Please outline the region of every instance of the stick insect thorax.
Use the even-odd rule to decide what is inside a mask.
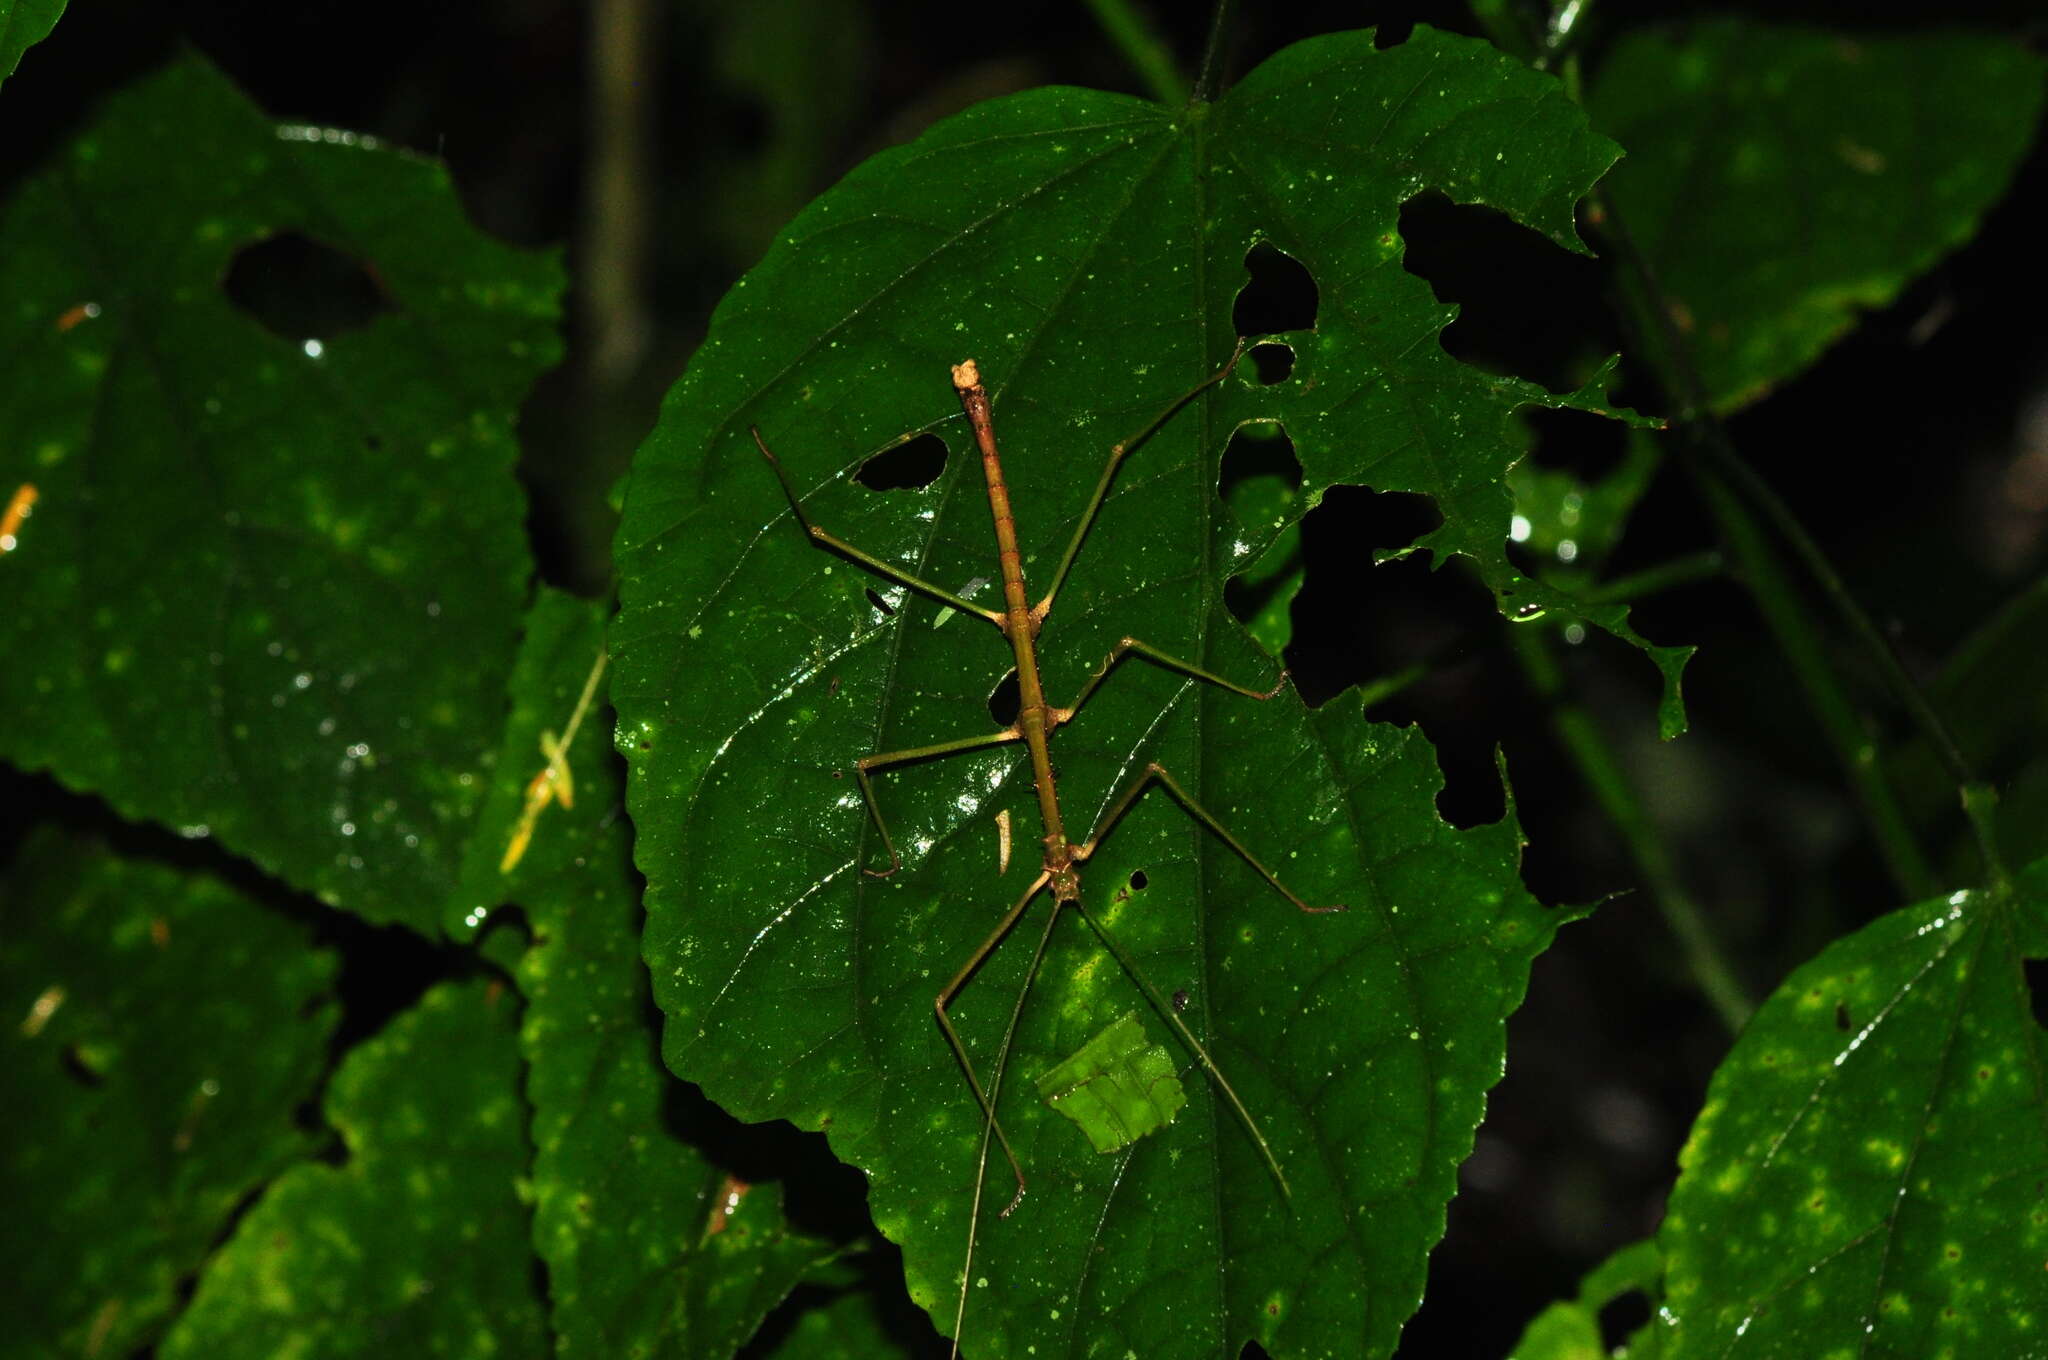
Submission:
[[[952,368],[952,380],[971,424],[982,461],[997,542],[1005,606],[1000,625],[1011,643],[1018,679],[1020,702],[1017,724],[1028,749],[1044,831],[1044,870],[1056,901],[1065,904],[1079,900],[1080,882],[1072,846],[1067,841],[1050,760],[1048,736],[1067,714],[1046,703],[1037,662],[1035,640],[1044,617],[1043,609],[1034,610],[1028,600],[1015,524],[994,435],[989,401],[975,361],[970,358]]]

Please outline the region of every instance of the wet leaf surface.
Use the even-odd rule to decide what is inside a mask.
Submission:
[[[810,208],[728,300],[635,467],[618,554],[623,574],[614,688],[650,912],[646,944],[670,1065],[740,1116],[826,1129],[838,1154],[869,1172],[876,1223],[904,1247],[911,1294],[950,1330],[967,1246],[982,1123],[931,1002],[1037,871],[1029,768],[1009,746],[888,770],[876,782],[905,863],[893,877],[853,779],[860,756],[984,733],[1010,659],[996,630],[817,547],[800,530],[747,433],[758,424],[817,522],[880,558],[984,602],[996,569],[981,476],[946,371],[971,354],[990,384],[1027,571],[1045,589],[1107,451],[1228,357],[1247,251],[1263,239],[1303,263],[1320,294],[1314,326],[1290,331],[1291,376],[1271,385],[1242,370],[1185,406],[1124,465],[1040,640],[1048,692],[1063,703],[1127,632],[1247,686],[1270,685],[1276,668],[1222,606],[1223,585],[1338,480],[1432,494],[1446,519],[1427,546],[1470,554],[1510,609],[1560,605],[1505,566],[1511,411],[1524,404],[1599,404],[1460,366],[1436,342],[1450,314],[1400,262],[1399,203],[1425,186],[1500,208],[1571,246],[1573,203],[1614,156],[1553,84],[1481,45],[1420,30],[1386,52],[1358,33],[1316,40],[1277,56],[1216,107],[1183,116],[1124,97],[1053,88],[983,106],[864,166]],[[1439,772],[1419,734],[1365,723],[1354,695],[1311,712],[1289,690],[1264,704],[1135,660],[1123,665],[1052,747],[1069,833],[1080,838],[1150,761],[1162,763],[1309,901],[1351,910],[1306,917],[1155,787],[1088,862],[1091,907],[1210,1048],[1262,1125],[1294,1190],[1290,1201],[1199,1069],[1176,1123],[1107,1158],[1027,1085],[1145,996],[1075,918],[1058,924],[1020,1025],[1000,1108],[1033,1187],[1013,1217],[980,1223],[965,1329],[974,1355],[1216,1354],[1255,1339],[1276,1356],[1387,1353],[1422,1291],[1424,1264],[1502,1057],[1502,1025],[1557,920],[1521,890],[1514,822],[1455,832],[1435,814]],[[1218,501],[1218,461],[1234,426],[1280,420],[1303,465],[1303,495],[1273,523],[1243,524]],[[964,990],[955,1012],[976,1066],[988,1073],[1046,910],[1040,904]],[[928,483],[875,491],[858,476],[871,459],[927,434],[948,451]],[[1002,864],[996,813],[1011,813],[1020,852]],[[1000,1159],[989,1168],[991,1209],[1013,1188]]]
[[[1682,1168],[1658,1242],[1667,1263],[1666,1355],[1728,1357],[1848,1354],[1876,1357],[1957,1357],[2024,1354],[2037,1346],[2048,1290],[2048,1066],[2023,963],[2048,955],[2048,861],[2038,861],[2007,900],[1971,891],[1901,909],[1832,944],[1786,980],[1756,1015],[1716,1074],[1681,1160]]]
[[[1607,186],[1634,242],[1650,261],[1710,402],[1724,410],[1741,407],[1804,369],[1867,310],[1891,303],[1908,282],[1974,234],[1982,215],[2001,198],[2035,133],[2043,98],[2043,62],[2019,43],[1995,34],[1934,30],[1866,38],[1731,17],[1628,33],[1603,61],[1587,99],[1596,124],[1628,150]]]
[[[195,1298],[160,1347],[166,1360],[194,1357],[354,1357],[377,1354],[519,1357],[549,1354],[544,1315],[532,1269],[528,1211],[519,1191],[529,1158],[514,1028],[519,1003],[500,983],[441,984],[348,1056],[330,1084],[325,1113],[346,1144],[343,1164],[307,1163],[281,1176],[249,1211],[202,1275]]]
[[[555,355],[556,263],[490,242],[467,224],[442,168],[334,130],[273,125],[196,56],[117,96],[50,167],[21,186],[0,218],[0,429],[0,498],[32,487],[35,505],[0,561],[9,603],[0,634],[10,664],[0,670],[0,757],[103,797],[120,813],[211,836],[287,881],[373,919],[431,928],[454,882],[481,772],[496,746],[528,565],[510,422],[528,382]],[[222,289],[240,250],[296,231],[347,256],[385,308],[363,328],[321,339],[274,333]]]
[[[177,1305],[179,1280],[197,1266],[243,1196],[312,1149],[313,1139],[294,1122],[295,1108],[315,1092],[335,1018],[332,954],[312,948],[306,930],[209,877],[114,854],[98,842],[46,830],[24,845],[0,892],[0,1109],[0,1174],[4,1174],[6,1212],[0,1215],[0,1265],[8,1280],[7,1324],[0,1331],[0,1355],[122,1355],[154,1336]]]

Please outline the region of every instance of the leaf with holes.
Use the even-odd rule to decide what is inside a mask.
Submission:
[[[2021,1355],[2037,1348],[2040,1319],[2048,1313],[2048,1195],[2042,1175],[2048,1164],[2048,1061],[2022,962],[2048,956],[2048,859],[2030,867],[2010,897],[1965,891],[1894,912],[1832,945],[1789,977],[1760,1009],[1717,1072],[1681,1159],[1682,1171],[1658,1240],[1667,1265],[1666,1355],[1727,1357],[1848,1354],[1907,1357]]]
[[[245,1194],[312,1149],[293,1112],[315,1092],[334,1018],[332,954],[311,948],[305,930],[213,879],[114,855],[92,842],[46,831],[31,838],[10,872],[0,904],[0,1015],[7,1019],[0,1040],[0,1157],[8,1210],[0,1218],[0,1265],[8,1282],[8,1314],[0,1355],[124,1355],[151,1340],[177,1306],[182,1278],[197,1267]]]
[[[639,939],[641,913],[623,801],[623,771],[607,739],[612,725],[594,664],[602,655],[606,606],[544,590],[529,613],[500,761],[474,836],[449,930],[457,939],[475,934],[494,904],[514,900],[524,909],[534,940],[511,965],[527,1003],[520,1032],[533,1125],[533,1243],[547,1270],[553,1326],[563,1354],[696,1358],[733,1354],[801,1278],[840,1253],[834,1244],[793,1230],[783,1218],[781,1185],[741,1186],[686,1137],[699,1133],[676,1080],[660,1066]],[[572,794],[564,806],[550,798],[528,819],[530,778],[548,770],[543,733],[565,741]]]
[[[556,265],[487,241],[464,222],[444,170],[337,132],[272,125],[196,57],[123,94],[0,214],[0,430],[0,494],[34,497],[0,561],[9,606],[1,623],[0,756],[106,798],[120,813],[210,835],[279,876],[370,917],[431,928],[454,881],[481,768],[495,748],[528,565],[510,424],[524,387],[555,351]],[[363,329],[322,339],[275,335],[231,304],[220,283],[243,248],[282,232],[298,232],[352,256],[390,310]]]
[[[876,1223],[904,1248],[912,1296],[952,1328],[983,1126],[932,1002],[1037,872],[1037,804],[1022,753],[1002,745],[878,773],[877,788],[905,860],[893,878],[855,781],[861,756],[992,732],[1008,646],[983,618],[912,592],[806,538],[747,433],[758,424],[820,526],[973,602],[996,599],[990,511],[947,367],[972,354],[991,385],[1025,567],[1043,589],[1089,498],[1106,452],[1231,354],[1248,250],[1270,241],[1313,274],[1320,311],[1277,336],[1292,365],[1244,368],[1185,405],[1124,464],[1038,642],[1049,693],[1064,703],[1127,633],[1247,686],[1270,686],[1277,670],[1224,608],[1223,584],[1337,480],[1433,494],[1446,519],[1429,546],[1469,554],[1504,592],[1512,413],[1522,405],[1590,403],[1463,367],[1436,344],[1449,313],[1401,263],[1398,206],[1426,186],[1503,208],[1569,246],[1574,202],[1614,157],[1556,85],[1481,44],[1424,30],[1384,52],[1364,33],[1321,38],[1279,54],[1217,105],[1178,112],[1121,96],[1052,88],[981,106],[866,164],[810,207],[728,299],[636,464],[621,532],[622,610],[613,627],[614,690],[649,914],[645,943],[671,1066],[739,1115],[826,1129],[838,1154],[868,1171]],[[1000,1108],[1032,1187],[1013,1216],[994,1217],[1013,1185],[998,1155],[968,1286],[967,1345],[976,1355],[1231,1354],[1253,1338],[1277,1356],[1387,1353],[1421,1294],[1426,1260],[1502,1059],[1503,1024],[1557,921],[1521,889],[1514,821],[1454,831],[1436,815],[1436,759],[1419,733],[1366,723],[1354,695],[1310,711],[1290,690],[1262,703],[1133,658],[1051,744],[1065,816],[1078,839],[1153,761],[1166,768],[1309,901],[1351,910],[1305,916],[1156,787],[1087,861],[1087,902],[1213,1055],[1270,1141],[1292,1199],[1177,1037],[1188,1104],[1174,1123],[1104,1157],[1030,1083],[1146,996],[1075,918],[1063,918],[1026,1000]],[[1219,502],[1219,463],[1234,427],[1257,420],[1284,425],[1303,469],[1303,496],[1277,523],[1245,524]],[[968,982],[955,1013],[977,1069],[990,1074],[1044,906]]]
[[[2042,105],[2044,65],[2025,46],[1997,34],[1925,31],[1894,37],[1858,37],[1729,17],[1629,34],[1603,62],[1587,100],[1597,123],[1629,151],[1608,187],[1632,239],[1653,268],[1708,401],[1723,411],[1743,406],[1810,365],[1868,309],[1888,305],[1913,278],[1976,233],[1979,220],[2002,195],[2031,143]]]
[[[329,1085],[325,1110],[347,1146],[344,1164],[308,1163],[281,1176],[246,1214],[200,1278],[196,1294],[159,1349],[164,1359],[421,1355],[515,1358],[548,1354],[547,1335],[532,1267],[527,1211],[518,1190],[529,1156],[513,1026],[518,1002],[500,983],[440,984],[349,1055]]]

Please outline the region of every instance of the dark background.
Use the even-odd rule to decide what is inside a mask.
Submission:
[[[0,189],[12,182],[86,119],[97,100],[191,43],[280,118],[354,128],[445,159],[470,212],[488,231],[525,246],[566,246],[572,281],[569,359],[528,401],[522,425],[533,537],[548,579],[591,594],[605,589],[611,516],[605,501],[725,290],[804,202],[866,156],[981,98],[1051,82],[1137,91],[1135,77],[1076,0],[991,6],[804,0],[728,8],[620,0],[607,7],[556,0],[176,4],[83,0],[0,92]],[[1402,1356],[1501,1356],[1533,1314],[1609,1252],[1654,1230],[1684,1134],[1729,1036],[1698,995],[1618,840],[1552,739],[1488,597],[1465,570],[1412,558],[1374,568],[1369,549],[1403,546],[1435,521],[1418,499],[1339,491],[1309,517],[1291,663],[1311,699],[1423,660],[1428,674],[1374,715],[1422,725],[1441,752],[1445,816],[1466,825],[1501,814],[1494,750],[1504,749],[1530,846],[1524,870],[1534,892],[1554,904],[1617,897],[1540,959],[1509,1036],[1509,1058]],[[1981,234],[1801,377],[1732,422],[1735,443],[1798,512],[1916,673],[1928,677],[1961,638],[2044,569],[2048,506],[2010,504],[2011,471],[2029,448],[2048,459],[2048,330],[2040,324],[2048,180],[2039,147]],[[1898,904],[1796,688],[1739,588],[1723,580],[1646,601],[1636,622],[1653,639],[1701,645],[1685,681],[1694,735],[1667,746],[1654,741],[1655,673],[1626,649],[1595,638],[1564,657],[1571,686],[1600,718],[1746,985],[1758,996],[1829,939]],[[1558,362],[1617,349],[1603,265],[1576,259],[1487,212],[1418,201],[1402,216],[1410,267],[1467,310],[1445,341],[1456,354],[1559,386]],[[462,961],[449,951],[337,919],[325,931],[346,952],[344,1040],[362,1036]],[[228,285],[253,311],[301,309],[291,334],[314,335],[361,320],[365,304],[315,250],[285,243],[245,256]],[[1390,41],[1416,21],[1476,32],[1463,6],[1245,5],[1230,63],[1239,72],[1300,36],[1377,23]],[[1713,543],[1688,482],[1668,467],[1633,521],[1613,564],[1618,575]],[[597,12],[640,14],[638,113],[597,99],[590,35]],[[1619,456],[1620,434],[1594,421],[1557,420],[1542,427],[1538,460],[1591,474]],[[1759,17],[1869,29],[1927,23],[1922,5],[1811,4],[1754,6]],[[10,845],[29,806],[104,823],[98,806],[9,774]],[[2042,38],[2033,4],[1949,4],[1937,16]],[[780,1141],[822,1220],[837,1179],[819,1165],[816,1139]],[[1187,72],[1200,52],[1208,5],[1157,5]],[[1692,8],[1608,3],[1597,8],[1588,61],[1615,31]],[[1885,738],[1905,733],[1873,684],[1861,692]],[[644,220],[644,250],[619,255],[616,231]],[[595,171],[609,150],[629,172],[607,188]],[[1656,389],[1633,377],[1622,395],[1658,410]],[[210,851],[127,833],[188,860]],[[1608,1319],[1617,1330],[1646,1316],[1638,1301]]]

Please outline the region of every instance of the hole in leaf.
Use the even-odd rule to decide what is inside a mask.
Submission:
[[[1172,992],[1171,1001],[1176,1012],[1185,1012],[1190,1000],[1190,993],[1188,989],[1182,988]]]
[[[1486,370],[1525,377],[1557,392],[1580,387],[1600,362],[1620,348],[1618,333],[1604,302],[1602,269],[1596,261],[1569,251],[1494,209],[1453,203],[1441,192],[1429,191],[1410,198],[1401,208],[1399,230],[1405,244],[1403,267],[1428,283],[1439,301],[1456,305],[1460,313],[1441,335],[1442,347],[1456,358]]]
[[[1440,813],[1456,827],[1497,821],[1505,803],[1493,756],[1498,733],[1520,717],[1501,710],[1523,693],[1500,648],[1501,619],[1489,593],[1462,562],[1435,563],[1431,554],[1419,553],[1373,565],[1374,556],[1407,546],[1443,523],[1434,503],[1424,496],[1337,485],[1303,520],[1304,585],[1293,606],[1294,638],[1285,655],[1303,700],[1317,707],[1355,684],[1380,691],[1367,712],[1375,720],[1420,724],[1436,749],[1446,785],[1437,800]]]
[[[924,488],[936,480],[943,470],[949,452],[945,443],[934,434],[925,433],[867,458],[854,476],[861,485],[876,491]]]
[[[868,587],[865,592],[867,599],[883,618],[892,616],[896,611],[874,587]]]
[[[1295,361],[1295,353],[1291,346],[1269,342],[1253,346],[1249,354],[1258,382],[1264,386],[1272,386],[1284,382],[1291,376]]]
[[[1244,258],[1249,280],[1238,294],[1233,307],[1233,325],[1238,335],[1259,335],[1310,329],[1315,325],[1320,295],[1311,273],[1297,260],[1264,241],[1255,244]]]
[[[281,232],[236,252],[221,285],[230,302],[277,336],[297,345],[321,342],[370,324],[378,315],[396,309],[370,266],[345,252],[297,232]]]
[[[1291,494],[1299,489],[1303,480],[1302,467],[1283,426],[1276,422],[1258,422],[1240,427],[1233,435],[1221,459],[1218,487],[1219,496],[1234,507],[1240,498],[1256,496],[1262,491],[1279,491]]]
[[[1143,870],[1137,870],[1132,872],[1129,879],[1129,886],[1134,891],[1143,891],[1148,887],[1149,881],[1148,877]]]
[[[2032,1014],[2037,1025],[2048,1028],[2048,960],[2025,959],[2023,963],[2023,975],[2030,994]]]
[[[1569,472],[1588,484],[1603,479],[1620,465],[1628,448],[1629,431],[1620,422],[1583,411],[1528,408],[1521,413],[1535,433],[1531,457],[1540,467]]]
[[[989,696],[988,705],[990,715],[999,727],[1007,728],[1016,722],[1021,708],[1021,693],[1017,671],[1013,667],[994,688]]]
[[[1651,1306],[1647,1296],[1642,1290],[1632,1290],[1609,1301],[1599,1310],[1598,1319],[1604,1353],[1618,1353],[1632,1335],[1650,1322]]]
[[[1263,532],[1293,515],[1304,471],[1283,426],[1274,421],[1243,425],[1233,434],[1221,461],[1218,487],[1220,496],[1246,528]],[[1269,606],[1279,592],[1290,588],[1295,573],[1290,564],[1268,562],[1269,552],[1244,573],[1232,576],[1225,584],[1225,604],[1240,622],[1249,623]]]

